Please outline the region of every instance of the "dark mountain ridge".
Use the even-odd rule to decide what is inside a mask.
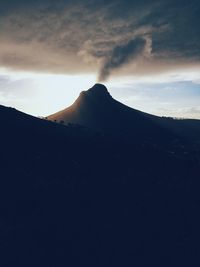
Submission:
[[[64,122],[65,124],[72,123],[81,125],[95,130],[114,133],[119,135],[122,134],[129,135],[129,138],[136,139],[136,143],[140,139],[155,142],[163,142],[165,143],[170,142],[177,138],[183,138],[200,144],[200,120],[181,120],[156,116],[131,108],[113,99],[104,85],[100,84],[93,85],[93,87],[86,91],[81,92],[76,101],[69,107],[61,111],[47,117],[50,121]]]
[[[133,109],[126,106],[112,98],[107,89],[104,85],[99,84],[95,84],[93,87],[86,91],[81,92],[77,100],[69,107],[59,112],[47,117],[50,120],[55,121],[60,121],[62,120],[66,123],[73,123],[82,125],[98,130],[109,131],[113,131],[117,130],[122,131],[126,131],[131,129],[136,132],[141,130],[142,131],[141,127],[145,127],[145,123],[149,127],[149,119],[154,116]],[[154,125],[153,121],[151,124]]]

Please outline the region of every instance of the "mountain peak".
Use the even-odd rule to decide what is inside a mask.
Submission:
[[[106,87],[102,84],[96,83],[94,86],[87,90],[81,92],[79,98],[76,100],[79,102],[81,101],[82,103],[83,99],[90,97],[88,98],[90,99],[97,100],[102,99],[100,100],[112,99],[112,98]]]
[[[89,89],[89,90],[97,92],[95,91],[101,91],[108,92],[108,91],[105,85],[98,83],[97,82],[94,86]]]
[[[108,97],[109,96],[110,98],[110,95],[106,87],[107,86],[102,85],[104,84],[96,83],[95,85],[86,91],[87,93],[87,94],[95,96],[102,96],[100,97],[104,96]]]

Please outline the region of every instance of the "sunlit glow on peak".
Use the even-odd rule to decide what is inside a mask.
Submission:
[[[59,110],[65,108],[73,103],[74,100],[76,99],[80,92],[89,88],[95,83],[96,79],[95,75],[66,75],[44,74],[21,72],[14,72],[3,70],[0,73],[0,77],[6,77],[7,83],[3,86],[7,87],[7,91],[0,95],[0,103],[7,106],[7,104],[27,113],[37,116],[46,116]],[[6,94],[6,100],[4,95]]]
[[[40,110],[40,114],[47,115],[57,111],[68,106],[72,104],[79,94],[82,91],[92,86],[95,81],[95,77],[88,75],[78,75],[74,76],[64,75],[39,75],[41,76],[34,77],[36,85],[35,96],[37,100],[37,105],[36,110]]]

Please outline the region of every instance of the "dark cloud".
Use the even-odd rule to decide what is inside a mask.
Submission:
[[[104,81],[110,75],[111,71],[124,65],[132,60],[135,60],[144,50],[146,42],[143,38],[135,38],[134,40],[130,40],[128,43],[121,46],[116,46],[111,53],[106,59],[105,62],[102,67],[99,77],[99,81]]]
[[[196,0],[187,1],[183,0],[156,0],[152,1],[146,0],[106,0],[56,0],[36,0],[32,1],[18,0],[2,0],[0,7],[0,66],[14,69],[61,73],[67,73],[100,72],[100,78],[105,78],[116,69],[121,71],[127,63],[126,73],[136,73],[146,74],[150,71],[158,72],[167,70],[174,65],[178,68],[199,64],[200,54],[200,2]]]

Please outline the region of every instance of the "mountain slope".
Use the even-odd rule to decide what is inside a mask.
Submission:
[[[47,117],[50,120],[59,122],[61,121],[66,124],[71,123],[82,125],[97,130],[110,132],[118,134],[125,134],[131,136],[138,141],[142,139],[143,141],[160,142],[166,142],[173,141],[177,138],[183,138],[200,144],[200,120],[181,120],[156,116],[139,111],[129,107],[117,101],[111,97],[106,87],[101,84],[96,84],[87,91],[83,91],[75,102],[69,107],[61,111]]]
[[[123,129],[123,127],[129,128],[133,128],[137,131],[141,126],[144,126],[143,123],[149,124],[150,115],[148,118],[148,114],[130,108],[126,106],[112,98],[107,89],[104,85],[99,84],[95,84],[93,87],[86,91],[81,92],[81,93],[77,100],[69,107],[59,112],[49,116],[48,117],[49,120],[63,121],[66,123],[74,123],[101,130],[116,130]],[[129,123],[132,122],[132,124]]]
[[[119,134],[131,135],[133,139],[136,138],[139,140],[143,139],[143,141],[155,141],[159,142],[161,138],[162,139],[168,140],[176,137],[170,133],[159,124],[154,118],[155,116],[133,109],[117,101],[111,97],[105,86],[100,84],[96,84],[91,88],[87,91],[83,91],[75,102],[69,107],[59,112],[52,115],[48,116],[48,120],[55,121],[59,122],[62,121],[66,124],[70,123],[82,125],[86,127],[100,131],[104,131]]]

